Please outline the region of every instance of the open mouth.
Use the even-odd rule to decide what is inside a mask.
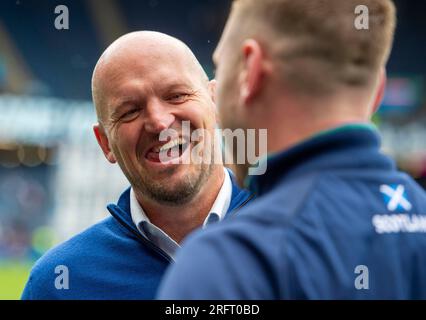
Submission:
[[[156,146],[150,149],[146,154],[145,158],[150,161],[155,162],[161,162],[165,160],[167,161],[176,159],[180,158],[190,145],[189,141],[186,139],[181,137],[172,140],[162,145]]]

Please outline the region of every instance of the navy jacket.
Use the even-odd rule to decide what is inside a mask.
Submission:
[[[172,260],[166,253],[142,236],[132,221],[130,213],[130,187],[121,196],[117,205],[111,204],[108,209],[112,216],[91,227],[85,231],[46,253],[35,265],[32,270],[21,299],[150,299],[154,297],[161,279],[166,269]],[[234,178],[231,173],[231,179],[233,184],[232,197],[229,210],[225,218],[232,215],[251,198],[247,192],[237,187]],[[64,276],[68,276],[68,281],[64,280]]]
[[[426,299],[426,194],[408,175],[396,170],[394,162],[379,152],[380,144],[378,134],[370,126],[346,126],[317,136],[269,159],[266,174],[251,178],[250,188],[258,193],[256,199],[241,211],[236,219],[232,219],[189,237],[177,255],[176,262],[168,271],[160,288],[159,299]]]

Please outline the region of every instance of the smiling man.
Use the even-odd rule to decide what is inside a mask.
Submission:
[[[213,136],[216,123],[216,107],[213,99],[214,83],[210,81],[190,49],[179,40],[160,33],[144,31],[131,33],[118,39],[103,53],[94,70],[92,82],[93,100],[95,105],[99,123],[94,126],[94,131],[99,144],[108,161],[119,165],[132,186],[121,195],[117,205],[109,205],[108,209],[112,216],[104,220],[49,252],[37,262],[32,271],[23,295],[23,299],[148,299],[153,298],[163,273],[173,259],[181,241],[194,229],[222,220],[247,202],[250,198],[248,193],[238,188],[230,171],[226,170],[222,164],[213,161],[221,152],[211,139],[190,140],[191,133],[200,130]],[[54,273],[57,265],[66,266],[69,288],[58,285],[58,275]],[[194,149],[212,161],[191,162],[191,153]]]

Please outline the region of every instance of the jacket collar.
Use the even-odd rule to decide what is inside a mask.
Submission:
[[[251,191],[257,196],[261,195],[270,190],[279,182],[285,178],[288,179],[295,176],[311,172],[332,169],[360,167],[373,168],[394,169],[395,165],[393,161],[380,153],[380,138],[378,132],[372,125],[355,124],[353,125],[347,125],[331,130],[323,132],[283,152],[271,155],[260,161],[267,161],[267,169],[264,175],[247,177],[246,184]]]

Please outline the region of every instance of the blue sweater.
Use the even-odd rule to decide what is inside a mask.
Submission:
[[[204,232],[191,235],[177,255],[176,262],[168,271],[160,288],[159,299],[426,299],[426,196],[424,190],[407,175],[396,170],[394,162],[379,152],[380,142],[377,133],[370,127],[350,126],[319,135],[285,152],[269,158],[266,175],[251,178],[250,189],[257,192],[256,199],[239,212],[238,218],[213,226]]]
[[[141,235],[132,221],[130,213],[130,187],[121,196],[117,205],[109,205],[108,209],[112,216],[91,227],[85,231],[46,253],[34,266],[22,295],[22,299],[150,299],[154,297],[160,281],[166,269],[173,260],[163,251]],[[237,187],[234,178],[231,174],[233,186],[231,204],[225,219],[230,216],[251,198],[247,192]],[[68,273],[68,283],[63,277]]]

